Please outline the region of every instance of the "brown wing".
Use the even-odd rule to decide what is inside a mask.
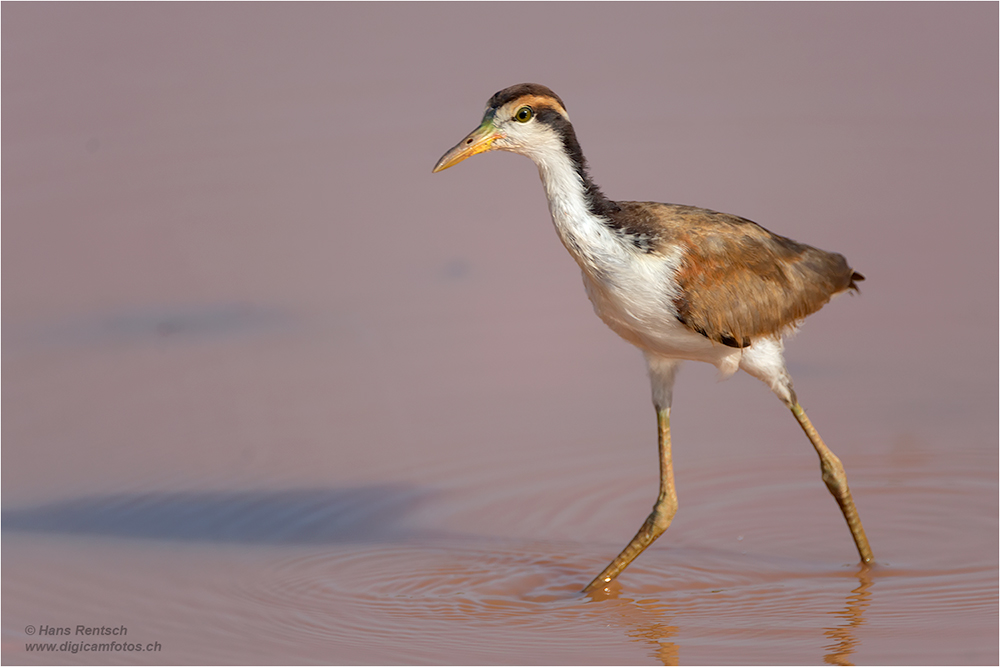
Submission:
[[[680,292],[674,301],[680,322],[710,339],[734,347],[747,347],[755,337],[776,334],[821,308],[834,294],[849,289],[857,290],[856,282],[865,278],[852,270],[842,255],[823,251],[774,234],[747,219],[698,208],[665,204],[618,202],[631,220],[644,220],[643,231],[648,231],[653,218],[657,218],[658,244],[679,244],[686,252],[676,277]]]

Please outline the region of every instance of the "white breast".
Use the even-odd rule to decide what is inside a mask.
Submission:
[[[673,358],[708,362],[716,366],[725,378],[737,370],[742,351],[712,341],[684,326],[678,319],[674,302],[678,289],[675,278],[683,249],[677,247],[667,254],[643,253],[587,210],[583,183],[568,157],[556,146],[535,146],[531,156],[537,165],[545,188],[553,221],[560,239],[582,269],[585,288],[598,316],[621,337],[648,353]]]
[[[646,352],[666,357],[706,362],[717,366],[725,377],[732,374],[738,368],[741,351],[712,341],[686,327],[678,320],[674,300],[678,288],[674,279],[679,262],[680,249],[668,256],[635,252],[632,260],[623,265],[605,266],[603,271],[596,273],[590,271],[581,263],[585,288],[598,316],[618,335]]]

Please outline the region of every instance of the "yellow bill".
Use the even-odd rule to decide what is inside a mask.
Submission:
[[[432,173],[436,173],[452,166],[474,155],[492,150],[492,143],[501,136],[500,132],[494,128],[491,117],[487,117],[480,126],[442,156],[435,166]]]

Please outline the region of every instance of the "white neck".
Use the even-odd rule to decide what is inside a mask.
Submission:
[[[586,273],[604,272],[609,263],[618,264],[624,259],[625,245],[600,219],[588,210],[584,182],[558,138],[552,137],[551,141],[535,143],[527,154],[536,164],[546,192],[551,215],[558,234],[564,245]]]

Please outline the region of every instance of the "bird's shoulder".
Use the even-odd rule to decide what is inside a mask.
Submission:
[[[782,239],[752,221],[738,216],[694,206],[646,201],[616,201],[616,210],[606,215],[610,225],[625,234],[653,237],[659,242],[655,245],[669,246],[693,237],[710,243],[714,240],[719,242],[757,239],[761,240]]]

